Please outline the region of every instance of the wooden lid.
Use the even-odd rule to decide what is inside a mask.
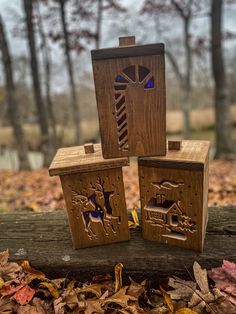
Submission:
[[[125,157],[119,158],[108,159],[104,159],[102,155],[101,144],[85,144],[84,146],[80,146],[63,148],[59,149],[56,154],[49,168],[49,174],[52,176],[57,175],[61,175],[70,174],[78,172],[85,172],[101,170],[116,168],[124,166],[129,165],[129,159]]]
[[[164,54],[164,44],[162,43],[151,44],[141,45],[135,45],[135,37],[133,36],[128,36],[126,37],[120,37],[119,40],[119,47],[111,48],[100,49],[96,49],[91,51],[92,60],[102,60],[106,59],[123,58],[131,57],[146,56],[157,55]]]
[[[171,168],[177,168],[188,169],[199,170],[203,169],[205,163],[208,156],[209,151],[210,147],[210,141],[192,140],[181,140],[181,145],[179,150],[174,149],[168,150],[168,143],[167,146],[167,152],[166,156],[150,157],[143,157],[138,159],[140,165],[151,166],[161,166]]]

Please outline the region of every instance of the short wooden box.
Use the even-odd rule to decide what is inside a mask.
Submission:
[[[122,167],[129,164],[128,158],[118,158],[110,160],[103,160],[100,144],[82,146],[65,148],[59,149],[49,169],[50,175],[59,175],[60,177],[67,209],[69,222],[73,243],[74,249],[130,240],[124,190],[123,180]]]
[[[108,49],[92,50],[92,60],[96,95],[102,145],[102,149],[104,158],[109,158],[125,156],[150,156],[165,155],[166,151],[166,100],[165,77],[164,44],[135,45],[134,38],[120,38],[120,47]]]
[[[209,151],[210,143],[207,141],[183,141],[179,150],[177,145],[169,145],[174,150],[168,150],[167,155],[162,157],[139,158],[138,162],[139,166],[139,175],[140,191],[142,214],[142,224],[143,236],[145,239],[179,246],[200,251],[202,252],[208,217],[208,181]]]

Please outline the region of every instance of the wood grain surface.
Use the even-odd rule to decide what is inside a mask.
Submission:
[[[23,212],[13,213],[0,213],[0,251],[9,248],[10,254],[10,259],[13,261],[25,259],[29,260],[32,266],[44,272],[51,277],[76,276],[80,281],[87,281],[95,274],[113,273],[113,268],[116,263],[122,262],[124,266],[124,277],[127,281],[129,276],[136,280],[140,280],[146,278],[150,278],[154,279],[166,277],[168,275],[176,275],[185,277],[189,277],[187,270],[192,271],[192,265],[195,260],[208,269],[222,265],[221,264],[224,258],[236,263],[236,207],[215,207],[209,209],[209,220],[203,253],[196,252],[182,248],[151,242],[143,239],[140,230],[131,231],[131,241],[120,243],[78,250],[73,250],[67,219],[65,211],[61,211],[42,213]]]
[[[129,161],[128,158],[124,158],[104,159],[102,153],[101,144],[94,144],[94,153],[86,154],[85,151],[84,146],[79,146],[63,148],[60,148],[57,152],[49,168],[49,173],[51,176],[56,175],[62,175],[80,172],[86,172],[100,170],[116,168],[123,166],[129,165]]]

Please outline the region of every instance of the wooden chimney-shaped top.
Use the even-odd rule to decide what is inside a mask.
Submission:
[[[56,154],[49,168],[49,174],[52,176],[59,175],[63,175],[75,173],[80,172],[87,172],[101,170],[116,168],[129,165],[129,159],[125,157],[110,159],[104,159],[102,155],[101,144],[84,144],[84,146],[79,146],[63,148],[59,149]]]

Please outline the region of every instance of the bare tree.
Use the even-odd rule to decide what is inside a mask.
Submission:
[[[13,77],[12,62],[7,40],[3,23],[2,19],[0,14],[0,49],[2,53],[2,59],[5,77],[6,95],[8,107],[8,112],[10,121],[13,129],[19,161],[19,170],[30,170],[30,165],[28,157],[28,152],[27,143],[24,135],[20,113],[20,111],[16,100],[15,91],[15,87]]]
[[[77,96],[75,83],[73,67],[71,57],[69,38],[69,36],[66,19],[66,13],[65,8],[66,2],[69,0],[57,0],[58,3],[59,1],[60,13],[61,22],[63,33],[64,41],[64,45],[66,61],[69,80],[71,99],[71,107],[73,112],[72,113],[76,135],[76,142],[80,142],[80,117],[78,104],[77,100]]]
[[[213,76],[215,84],[215,120],[216,142],[216,157],[223,157],[233,152],[233,146],[231,134],[230,107],[229,91],[227,82],[225,65],[224,60],[222,42],[222,22],[223,0],[212,0],[211,5],[211,48],[212,66]]]
[[[32,76],[34,95],[37,110],[38,114],[39,124],[41,132],[41,143],[44,160],[43,164],[47,167],[50,163],[52,158],[53,152],[53,146],[51,143],[47,114],[44,102],[43,101],[41,91],[41,86],[39,76],[38,62],[36,50],[35,37],[35,33],[33,19],[33,0],[23,0],[25,16],[25,20],[27,32],[27,37],[30,55],[31,72]]]
[[[169,61],[175,73],[180,85],[182,92],[182,109],[184,120],[184,131],[183,129],[184,138],[190,138],[191,134],[191,126],[190,119],[191,103],[192,81],[193,60],[192,59],[193,56],[191,44],[191,39],[190,28],[192,20],[194,16],[200,9],[200,1],[192,0],[187,0],[183,1],[177,0],[146,0],[142,9],[140,13],[147,13],[151,14],[156,13],[162,14],[161,13],[169,14],[172,13],[177,15],[181,19],[183,27],[184,58],[184,67],[180,68],[177,57],[176,57],[167,46],[166,54]]]
[[[36,10],[36,14],[38,25],[38,30],[40,37],[41,40],[42,54],[43,65],[45,74],[45,86],[46,102],[48,115],[53,137],[53,142],[55,145],[56,148],[57,146],[57,142],[58,142],[57,138],[56,125],[56,119],[54,111],[54,106],[51,95],[51,59],[50,48],[47,41],[47,37],[44,28],[43,17],[42,19],[40,8],[40,0],[36,0],[38,1],[35,1]]]
[[[124,12],[127,10],[122,6],[121,6],[117,0],[97,0],[97,4],[96,23],[96,39],[95,41],[96,45],[96,49],[99,49],[100,47],[101,37],[102,29],[103,15],[103,11],[112,11],[113,13],[118,12]]]

